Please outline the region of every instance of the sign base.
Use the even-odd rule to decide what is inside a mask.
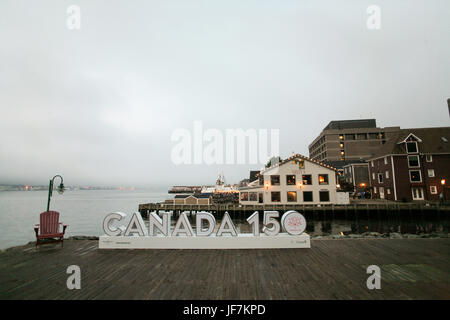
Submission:
[[[192,236],[178,236],[174,237],[156,236],[110,236],[104,235],[99,237],[99,249],[263,249],[286,248],[310,248],[310,236],[306,233],[296,236],[285,233],[281,233],[276,236],[268,236],[262,233],[260,236],[244,233],[237,236],[225,236],[217,237],[214,235],[202,237]]]

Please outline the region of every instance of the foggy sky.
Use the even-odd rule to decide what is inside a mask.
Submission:
[[[216,1],[100,1],[96,0],[46,1],[1,0],[0,6],[0,183],[45,184],[54,174],[62,174],[67,185],[165,186],[175,184],[213,184],[220,170],[231,184],[247,177],[249,169],[258,169],[256,165],[174,165],[171,161],[171,132],[182,127],[192,131],[194,121],[201,120],[205,129],[280,129],[280,156],[284,158],[295,152],[308,156],[307,146],[331,120],[369,118],[376,118],[378,126],[424,127],[450,125],[446,101],[450,94],[450,2],[398,0],[392,1]],[[71,30],[66,27],[67,7],[73,3],[81,7],[81,30]],[[367,6],[375,4],[381,7],[381,30],[367,30]]]

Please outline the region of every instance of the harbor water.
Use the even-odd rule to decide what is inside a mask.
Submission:
[[[99,236],[103,234],[102,227],[103,218],[110,212],[123,212],[127,214],[126,224],[131,217],[132,213],[138,211],[138,205],[142,203],[159,202],[171,197],[165,190],[157,191],[135,190],[78,190],[76,191],[66,191],[62,196],[54,191],[50,209],[61,212],[60,221],[69,225],[66,231],[66,237],[78,235],[93,236]],[[393,212],[375,215],[359,215],[317,214],[306,216],[307,222],[306,232],[313,236],[352,234],[358,234],[366,232],[388,233],[393,232],[417,234],[430,233],[448,233],[450,224],[449,215],[443,212],[439,214],[427,214],[404,215]],[[0,249],[21,245],[35,240],[34,225],[39,223],[39,214],[46,210],[47,200],[47,191],[9,191],[0,193]],[[248,214],[242,213],[230,216],[240,232],[251,232],[246,219]],[[190,222],[195,228],[195,220],[194,215],[189,215]],[[220,223],[222,217],[217,217],[216,222]],[[176,217],[171,221],[174,225]]]

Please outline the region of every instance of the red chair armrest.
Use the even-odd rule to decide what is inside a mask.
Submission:
[[[39,225],[36,225],[34,228],[34,230],[37,238],[38,235]]]
[[[66,229],[68,225],[63,224],[63,234],[64,234]]]

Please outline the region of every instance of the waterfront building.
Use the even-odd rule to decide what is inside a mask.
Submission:
[[[319,136],[314,139],[309,146],[309,156],[311,159],[327,163],[338,169],[354,161],[366,160],[374,156],[378,148],[385,144],[392,134],[400,130],[400,127],[388,127],[382,128],[376,127],[376,119],[359,119],[357,120],[347,120],[331,121],[322,131]]]
[[[361,161],[357,162],[348,164],[343,167],[343,177],[345,181],[353,186],[353,191],[358,192],[366,191],[370,188],[371,184],[369,173],[368,163],[365,161]]]
[[[375,155],[368,160],[368,164],[373,198],[401,201],[409,201],[422,200],[439,201],[439,195],[442,191],[446,200],[450,200],[450,193],[447,186],[450,176],[450,127],[438,127],[436,128],[426,128],[404,129],[400,130],[380,148]]]
[[[212,194],[202,193],[200,194],[182,194],[174,195],[176,196],[172,199],[165,200],[165,204],[172,204],[179,205],[177,204],[186,205],[199,205],[203,204],[207,205],[212,204]]]
[[[337,192],[337,173],[336,169],[326,164],[319,162],[298,154],[296,154],[274,165],[259,172],[256,176],[256,180],[250,182],[247,186],[239,188],[239,202],[241,205],[264,204],[333,204],[337,203],[348,202],[348,193],[341,192]]]

